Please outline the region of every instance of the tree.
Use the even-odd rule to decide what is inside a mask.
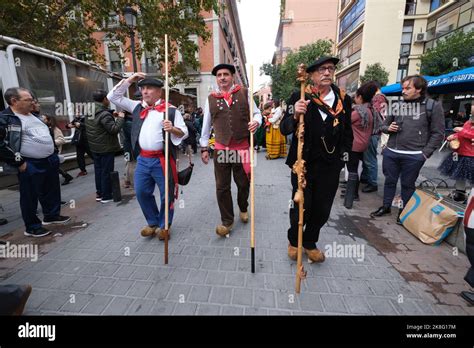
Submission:
[[[374,63],[376,64],[367,65],[364,75],[360,76],[360,80],[361,84],[363,84],[369,81],[377,81],[382,85],[380,86],[385,86],[388,82],[389,78],[389,74],[386,70],[381,64],[382,63]]]
[[[473,65],[469,61],[470,58],[474,57],[474,29],[467,33],[460,30],[448,36],[447,38],[438,40],[436,47],[428,50],[426,53],[421,56],[421,74],[435,76],[466,68]]]
[[[71,55],[84,54],[91,60],[100,63],[104,63],[104,58],[98,51],[100,40],[92,36],[94,32],[105,32],[105,39],[120,42],[129,52],[132,48],[125,46],[131,34],[121,13],[128,4],[138,11],[136,31],[141,39],[143,46],[137,41],[135,49],[139,59],[144,51],[155,52],[159,58],[156,62],[162,67],[164,63],[164,35],[168,34],[169,40],[173,42],[169,46],[170,74],[173,82],[187,81],[186,67],[196,69],[200,66],[195,56],[198,46],[188,38],[193,34],[206,41],[210,39],[210,34],[200,13],[201,10],[219,12],[218,0],[191,0],[187,1],[147,0],[138,1],[120,0],[27,0],[23,1],[3,1],[0,10],[0,34],[14,37],[32,44]],[[118,25],[111,27],[107,25],[111,14],[120,14]],[[183,59],[179,62],[172,58],[176,56],[178,46]]]
[[[263,74],[270,76],[272,80],[272,94],[274,99],[287,100],[298,85],[296,79],[297,75],[297,66],[302,63],[309,65],[321,56],[330,55],[333,46],[333,42],[329,40],[319,40],[314,43],[303,46],[296,51],[292,51],[287,55],[284,63],[280,65],[275,65],[268,63],[263,64],[259,71]]]

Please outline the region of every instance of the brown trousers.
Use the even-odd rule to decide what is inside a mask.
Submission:
[[[237,186],[238,190],[237,200],[239,208],[241,212],[247,212],[250,182],[243,168],[242,163],[229,163],[223,159],[231,158],[225,154],[225,150],[217,150],[214,155],[214,171],[216,183],[216,190],[217,200],[221,216],[222,225],[229,226],[233,223],[234,219],[233,204],[231,190],[231,177],[233,172],[234,180]]]

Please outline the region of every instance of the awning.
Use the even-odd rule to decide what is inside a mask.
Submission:
[[[443,94],[474,91],[474,67],[470,67],[468,68],[456,71],[435,77],[431,76],[424,76],[428,83],[428,94]],[[389,85],[381,88],[382,93],[388,96],[401,96],[401,87],[400,83]]]

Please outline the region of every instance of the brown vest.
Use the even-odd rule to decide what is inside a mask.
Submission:
[[[241,88],[240,90],[232,95],[232,104],[229,108],[223,98],[216,98],[211,95],[208,98],[213,127],[215,132],[215,138],[216,142],[227,146],[232,138],[238,142],[249,137],[248,122],[250,121],[248,97],[248,90],[245,88]]]

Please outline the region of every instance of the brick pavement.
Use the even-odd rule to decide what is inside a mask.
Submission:
[[[395,223],[395,215],[374,220],[368,218],[369,212],[376,209],[381,201],[381,194],[363,194],[352,210],[343,209],[341,198],[336,198],[330,221],[321,233],[320,248],[326,250],[334,245],[363,248],[363,254],[327,258],[324,264],[304,264],[309,276],[303,283],[301,295],[294,294],[295,263],[288,260],[286,255],[289,199],[290,195],[289,170],[282,159],[266,161],[263,153],[258,153],[256,171],[256,274],[250,274],[249,226],[237,221],[230,238],[219,238],[214,231],[219,218],[215,196],[212,164],[205,166],[195,157],[196,166],[190,185],[181,189],[171,236],[169,265],[163,265],[163,241],[142,238],[138,232],[145,222],[132,191],[123,189],[124,200],[120,203],[100,204],[94,201],[93,168],[89,166],[90,174],[63,188],[63,197],[74,200],[75,208],[66,207],[62,212],[74,217],[74,222],[64,227],[55,227],[52,235],[36,241],[22,235],[21,218],[4,227],[3,239],[15,244],[39,244],[40,257],[36,263],[25,259],[8,259],[0,261],[0,278],[3,283],[31,283],[34,289],[26,308],[26,314],[135,315],[330,315],[379,315],[426,314],[431,315],[474,314],[474,309],[466,305],[457,294],[468,288],[462,279],[469,265],[464,254],[454,255],[452,247],[444,243],[437,247],[424,245]],[[10,209],[18,206],[18,194],[13,190],[2,190],[0,194],[3,203],[7,196]],[[116,166],[123,174],[123,160],[117,156]],[[233,186],[234,206],[238,210]]]

